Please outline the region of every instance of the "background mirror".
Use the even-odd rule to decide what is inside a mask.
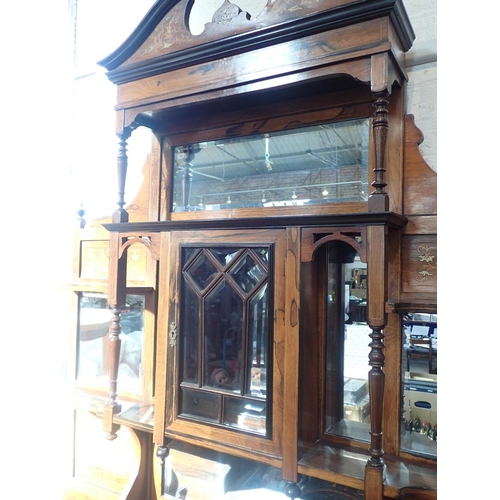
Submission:
[[[415,312],[404,314],[403,319],[402,365],[403,381],[403,414],[401,430],[401,449],[415,454],[432,457],[436,457],[437,453],[437,314]]]

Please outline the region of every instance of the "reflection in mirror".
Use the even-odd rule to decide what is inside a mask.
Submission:
[[[347,244],[330,244],[328,252],[328,291],[326,299],[326,368],[325,433],[364,441],[369,441],[370,409],[368,387],[370,329],[367,323],[367,265],[361,261],[357,253]]]
[[[240,392],[241,382],[240,366],[242,337],[242,321],[243,305],[242,300],[228,282],[223,280],[210,290],[204,301],[205,320],[204,331],[206,362],[209,368],[205,372],[204,384]],[[226,311],[231,311],[228,322],[224,317]]]
[[[80,296],[79,305],[79,348],[77,381],[105,386],[109,386],[109,328],[112,314],[107,302],[107,296],[100,293],[82,292]],[[126,304],[121,313],[121,345],[118,375],[121,387],[130,390],[140,390],[142,383],[142,369],[145,295],[126,295]]]
[[[277,132],[181,145],[174,148],[174,159],[173,212],[200,211],[247,207],[274,207],[366,201],[368,192],[368,119],[358,119]]]
[[[403,383],[403,401],[401,435],[401,450],[436,459],[437,453],[437,314],[413,312],[403,315],[402,363]]]

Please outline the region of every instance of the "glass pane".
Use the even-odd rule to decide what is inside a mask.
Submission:
[[[401,434],[401,450],[432,458],[437,457],[437,314],[417,313],[403,315],[403,350],[402,354],[403,374],[403,400]]]
[[[356,254],[351,262],[337,262],[343,258],[337,256],[336,251],[328,251],[328,259],[326,309],[326,375],[325,432],[362,441],[369,441],[370,406],[369,401],[368,384],[370,337],[371,330],[366,322],[367,296],[367,269]],[[345,249],[338,255],[346,255]]]
[[[94,381],[98,380],[103,384],[109,384],[109,328],[112,315],[107,303],[107,296],[99,293],[84,292],[80,294],[79,315],[79,348],[77,381]],[[118,374],[119,387],[134,390],[140,390],[142,386],[142,372],[145,295],[126,295],[126,304],[121,313],[121,345]]]
[[[174,148],[174,163],[173,210],[182,212],[244,207],[272,207],[360,201],[366,201],[368,194],[368,153],[369,119],[359,119],[283,131],[183,145]]]
[[[183,417],[207,419],[221,425],[266,435],[266,413],[268,354],[271,334],[269,312],[269,287],[267,270],[270,253],[270,247],[213,247],[199,248],[181,248],[184,264],[181,297],[180,337],[182,341],[181,360],[181,386],[179,406]],[[206,287],[200,275],[194,276],[194,270],[210,268],[211,285]],[[204,406],[216,400],[217,407],[210,413]],[[244,398],[245,395],[262,400]],[[220,404],[224,408],[219,412]]]
[[[190,277],[197,286],[200,292],[202,291],[212,283],[216,277],[218,273],[214,263],[210,259],[207,254],[202,251],[196,258],[194,261],[185,272],[186,275]]]
[[[186,416],[195,417],[201,419],[215,422],[219,422],[220,397],[216,394],[200,391],[190,390],[185,388],[181,388],[181,415]]]
[[[180,335],[182,346],[182,352],[184,353],[182,367],[182,381],[185,382],[198,384],[198,336],[200,320],[200,298],[187,282],[182,290],[181,309],[181,321],[182,335]]]
[[[262,261],[262,262],[267,264],[269,261],[269,250],[266,248],[256,248],[258,249],[253,249],[253,250],[258,256]]]
[[[243,399],[225,398],[224,424],[233,427],[243,430],[264,435],[266,434],[266,404],[263,402]]]
[[[218,387],[223,389],[240,391],[241,383],[240,365],[242,344],[242,327],[243,301],[230,285],[224,279],[209,293],[204,302],[204,322],[206,367],[204,385]]]
[[[222,267],[230,264],[235,257],[239,253],[239,249],[226,249],[217,248],[213,249],[210,249],[210,253],[216,258]]]
[[[268,365],[267,352],[269,333],[268,302],[268,288],[266,283],[251,300],[249,310],[249,361],[248,365],[251,371],[249,381],[249,388],[246,392],[257,397],[265,397],[267,390],[267,369]]]
[[[245,253],[231,269],[229,273],[243,292],[249,293],[260,281],[265,276],[265,272],[259,267],[251,254]]]

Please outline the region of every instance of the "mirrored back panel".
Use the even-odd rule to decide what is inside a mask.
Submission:
[[[433,458],[437,458],[437,314],[431,314],[420,312],[411,312],[403,315],[402,363],[403,385],[403,391],[401,437],[401,450],[417,455]]]
[[[180,145],[173,148],[173,161],[174,173],[172,210],[176,212],[204,211],[234,208],[299,206],[304,205],[366,201],[368,197],[368,170],[369,118],[364,118],[275,132]]]

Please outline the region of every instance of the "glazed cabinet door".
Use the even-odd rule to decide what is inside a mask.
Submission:
[[[237,454],[251,453],[281,457],[283,421],[285,330],[283,318],[285,307],[285,287],[286,230],[247,230],[236,231],[179,232],[164,234],[162,254],[159,311],[159,334],[165,339],[159,345],[159,356],[164,361],[158,365],[157,390],[157,406],[161,405],[155,423],[161,425],[166,436],[175,437],[207,446],[217,446]]]

